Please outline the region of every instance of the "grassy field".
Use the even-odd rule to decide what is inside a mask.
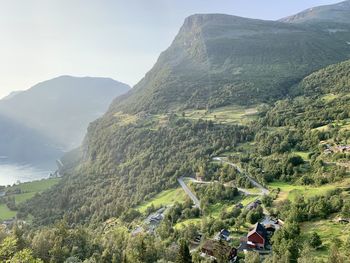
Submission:
[[[151,199],[136,207],[136,209],[140,211],[142,213],[146,211],[147,207],[151,206],[152,204],[156,207],[172,205],[176,202],[180,202],[180,203],[185,201],[187,197],[185,193],[181,187],[179,187],[179,188],[167,190],[162,192]]]
[[[35,195],[37,193],[39,193],[49,188],[58,183],[60,179],[59,178],[55,178],[53,179],[49,179],[31,182],[26,183],[22,183],[19,185],[12,187],[21,189],[21,194],[19,194],[15,195],[15,200],[17,204],[25,201],[29,199]]]
[[[180,230],[178,229],[182,229],[186,227],[191,224],[195,225],[200,226],[201,224],[202,219],[200,218],[195,218],[193,219],[187,219],[178,223],[174,226],[174,228]]]
[[[335,95],[335,94],[330,93],[325,95],[322,97],[322,100],[326,101],[324,102],[329,102],[334,100],[335,99],[339,97],[339,95]]]
[[[301,226],[301,232],[303,235],[304,240],[306,240],[310,237],[313,232],[317,232],[320,236],[323,243],[322,247],[317,250],[313,252],[314,257],[320,259],[327,259],[332,238],[336,237],[343,241],[350,235],[350,224],[346,225],[339,223],[334,222],[331,218],[326,220],[322,220],[302,223]]]
[[[211,120],[218,123],[233,124],[244,124],[250,121],[255,119],[257,111],[255,107],[251,108],[247,108],[236,106],[227,106],[229,107],[224,107],[216,109],[210,111],[204,110],[189,110],[185,111],[185,118],[195,120],[200,119],[207,120]]]
[[[332,125],[336,125],[342,130],[349,130],[350,128],[350,119],[348,118],[349,119],[339,120],[341,121],[336,121],[331,123]],[[314,129],[315,130],[324,131],[328,130],[328,125],[323,125],[325,126],[321,126]]]
[[[310,159],[309,156],[309,152],[294,151],[292,153],[296,155],[298,155],[302,158],[303,158],[304,161],[306,161]]]
[[[135,115],[127,114],[125,114],[121,112],[116,112],[114,115],[114,117],[118,118],[120,126],[121,125],[127,125],[132,123],[136,123],[138,119],[139,118]]]
[[[8,208],[5,204],[0,204],[0,221],[7,220],[5,219],[10,219],[16,216],[16,212],[9,209]]]
[[[49,188],[58,183],[60,179],[59,178],[55,178],[53,179],[47,179],[25,183],[22,183],[18,185],[10,187],[10,191],[12,189],[18,189],[22,190],[20,194],[14,194],[16,204],[19,204],[31,198],[37,193],[39,193]],[[13,211],[9,210],[5,204],[1,204],[0,207],[0,220],[4,220],[12,218],[16,215],[16,211]]]
[[[346,179],[342,182],[338,182],[333,184],[328,184],[317,187],[310,186],[296,185],[289,184],[285,182],[275,182],[271,183],[268,185],[270,189],[275,189],[280,188],[280,192],[276,201],[282,201],[287,199],[292,201],[295,200],[296,196],[302,196],[306,198],[309,198],[318,195],[323,195],[329,191],[332,190],[339,188],[346,187],[350,184],[350,178]]]

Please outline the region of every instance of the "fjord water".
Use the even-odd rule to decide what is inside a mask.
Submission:
[[[44,178],[48,178],[53,169],[50,169],[50,165],[40,165],[20,164],[12,163],[8,162],[0,161],[0,185],[11,185],[19,181],[21,182],[25,182],[43,179]]]

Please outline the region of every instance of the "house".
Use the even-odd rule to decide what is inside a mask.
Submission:
[[[224,241],[229,241],[230,237],[230,232],[226,229],[222,229],[219,234],[220,234],[221,239],[226,240]]]
[[[221,241],[219,240],[230,241],[230,233],[227,229],[223,229],[216,235],[215,240]]]
[[[201,249],[202,254],[200,255],[203,257],[209,257],[213,259],[221,258],[223,257],[227,257],[227,261],[231,263],[236,262],[237,258],[237,249],[232,247],[228,245],[228,243],[223,241],[207,240],[204,244]]]
[[[250,210],[257,208],[260,204],[261,206],[261,201],[260,200],[256,200],[252,202],[253,203],[248,204],[247,209]]]
[[[242,203],[239,203],[234,206],[237,208],[242,209],[244,207]]]
[[[200,233],[198,233],[192,241],[193,242],[191,243],[198,244],[201,242],[202,238],[203,235]]]
[[[257,222],[254,226],[254,228],[248,233],[247,238],[247,244],[249,248],[260,249],[264,249],[266,244],[267,244],[268,234],[265,228],[262,224],[258,223]]]
[[[149,220],[150,222],[151,223],[156,224],[160,223],[161,220],[162,222],[163,216],[162,214],[155,214],[151,216]]]

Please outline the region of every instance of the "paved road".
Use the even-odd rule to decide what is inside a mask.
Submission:
[[[194,195],[188,187],[183,180],[183,177],[180,177],[178,180],[179,183],[188,196],[189,196],[194,203],[196,205],[194,206],[200,208],[200,202],[198,198]]]
[[[212,184],[210,183],[219,182],[217,181],[199,181],[193,178],[189,177],[185,177],[184,179],[187,179],[195,183],[202,184]],[[248,190],[244,188],[241,188],[237,187],[238,191],[239,191],[245,194],[246,195],[264,195],[261,193],[255,193],[251,192]],[[225,183],[224,186],[231,187],[229,186],[233,186],[228,183]]]
[[[221,157],[214,157],[213,159],[217,161],[219,161],[223,163],[226,163],[236,168],[238,172],[246,176],[248,179],[253,185],[261,190],[262,195],[266,195],[269,194],[269,190],[257,182],[251,177],[246,174],[237,164],[232,163],[225,160]]]

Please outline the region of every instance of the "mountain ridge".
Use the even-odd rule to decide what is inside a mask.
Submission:
[[[116,81],[110,78],[76,77],[64,75],[38,83],[29,89],[4,98],[0,102],[0,114],[13,122],[23,127],[22,131],[29,130],[31,134],[35,131],[38,136],[42,135],[46,144],[50,146],[55,153],[59,147],[61,153],[79,146],[82,141],[89,123],[104,114],[107,109],[110,102],[117,96],[131,90],[128,85]],[[14,136],[6,141],[10,144],[20,139]],[[27,144],[30,144],[30,138],[23,134],[23,137],[29,140]],[[18,154],[13,153],[13,156],[22,156]],[[24,138],[21,143],[26,144]],[[14,147],[19,151],[20,147]],[[45,145],[44,148],[50,152]],[[23,160],[12,160],[15,161],[25,161]],[[7,123],[3,122],[3,127]]]
[[[221,14],[197,14],[187,18],[169,48],[162,52],[154,66],[145,76],[127,95],[116,99],[110,108],[111,112],[124,111],[130,113],[136,113],[141,111],[156,112],[163,112],[188,108],[213,108],[231,104],[267,102],[287,95],[290,88],[308,74],[325,66],[345,60],[350,56],[350,47],[347,43],[320,30],[303,25],[276,21],[260,20]]]

